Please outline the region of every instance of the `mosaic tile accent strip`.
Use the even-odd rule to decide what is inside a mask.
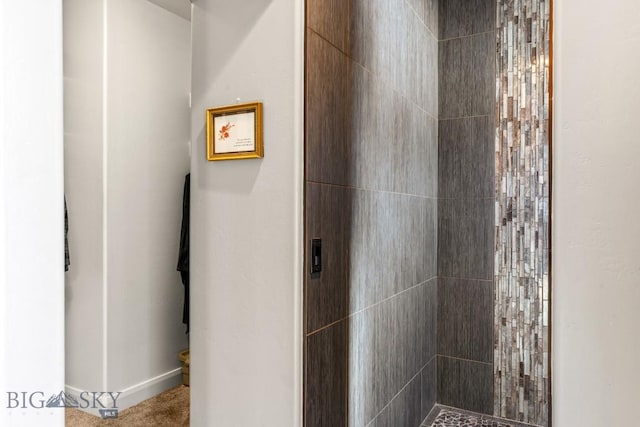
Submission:
[[[466,414],[448,410],[441,410],[431,427],[515,427],[515,425],[502,420],[496,420],[495,418],[478,414]]]
[[[515,420],[548,426],[550,411],[550,341],[549,337],[550,255],[550,156],[549,120],[550,116],[550,0],[497,0],[496,119],[496,227],[494,272],[495,276],[494,382],[494,415]]]

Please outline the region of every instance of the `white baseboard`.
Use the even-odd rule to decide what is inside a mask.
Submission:
[[[181,368],[177,368],[158,376],[141,382],[118,392],[122,393],[117,397],[117,408],[119,412],[181,384],[182,380]],[[66,392],[77,399],[84,390],[66,384]],[[93,415],[100,416],[99,412],[97,408],[87,407],[89,408],[76,408]],[[108,396],[104,396],[108,402],[104,402],[104,406],[112,406],[112,399]]]

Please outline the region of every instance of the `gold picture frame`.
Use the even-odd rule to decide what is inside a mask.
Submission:
[[[206,109],[207,160],[211,161],[258,158],[264,158],[263,135],[262,102],[254,102]]]

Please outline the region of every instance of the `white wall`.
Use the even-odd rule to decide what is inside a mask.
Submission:
[[[640,86],[636,83],[640,72],[640,26],[636,23],[640,12],[640,3],[635,0],[623,0],[606,5],[598,1],[565,0],[556,2],[555,21],[555,63],[553,222],[553,425],[560,427],[588,427],[637,425],[636,410],[640,377],[640,340],[637,335],[640,323],[640,224],[638,220],[640,171],[638,164],[640,157]]]
[[[184,176],[189,169],[188,141],[190,137],[190,22],[145,0],[65,0],[66,166],[66,189],[70,218],[71,269],[67,276],[67,383],[71,391],[88,390],[125,391],[118,404],[121,409],[180,382],[178,351],[188,346],[182,319],[183,288],[176,268],[181,220]]]
[[[41,0],[29,2],[0,2],[0,201],[0,383],[1,402],[0,407],[0,426],[63,426],[63,410],[7,409],[7,391],[42,391],[47,397],[64,389],[64,259],[63,246],[62,57],[62,6],[60,1]]]
[[[147,0],[156,4],[161,7],[184,18],[185,19],[190,21],[191,17],[191,0]]]
[[[193,96],[192,137],[194,144],[192,163],[191,239],[192,311],[191,362],[191,422],[193,426],[245,427],[254,426],[297,426],[301,424],[302,370],[302,259],[302,223],[303,141],[302,130],[303,0],[256,0],[249,2],[217,0],[199,0],[192,4],[192,92]],[[205,154],[205,108],[235,103],[237,97],[246,102],[256,100],[264,102],[264,133],[265,157],[261,159],[207,162]]]
[[[182,317],[183,287],[176,269],[180,232],[184,178],[190,167],[188,144],[190,137],[190,22],[145,0],[109,0],[107,8],[108,37],[107,72],[107,177],[108,359],[108,389],[120,390],[178,368],[177,351],[188,347]]]
[[[72,265],[66,275],[66,344],[65,348],[66,382],[90,390],[102,390],[103,358],[102,308],[103,268],[103,125],[102,121],[103,111],[103,0],[63,0],[64,19],[64,106],[65,190],[71,225],[68,234]]]

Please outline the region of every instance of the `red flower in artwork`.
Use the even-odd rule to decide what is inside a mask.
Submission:
[[[224,140],[228,138],[230,134],[229,132],[232,127],[236,126],[229,123],[231,122],[227,122],[227,124],[222,126],[219,131],[219,140]]]

